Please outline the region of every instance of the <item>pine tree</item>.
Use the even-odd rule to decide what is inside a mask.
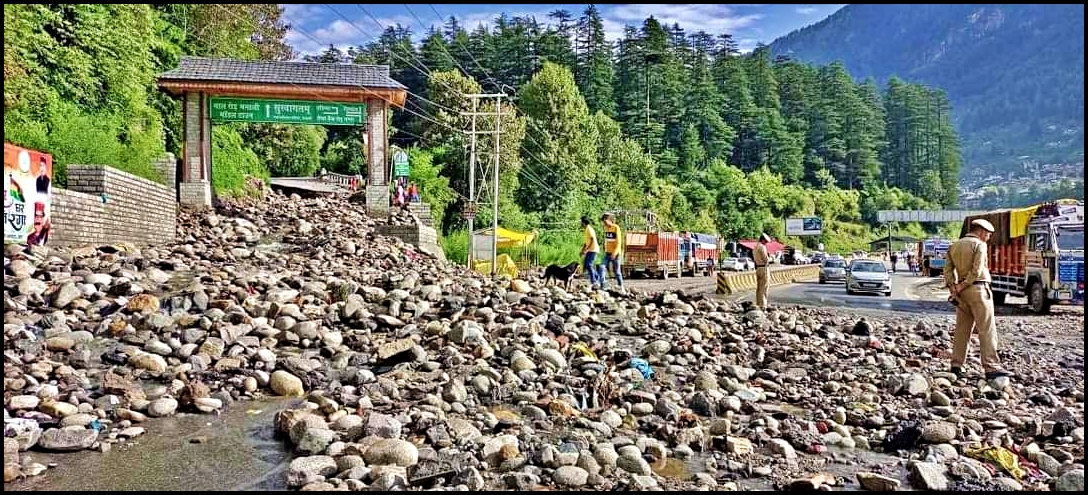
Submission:
[[[617,107],[613,95],[613,80],[612,49],[605,36],[603,21],[597,9],[591,3],[577,23],[574,49],[578,61],[574,69],[576,81],[585,98],[587,105],[591,112],[601,111],[610,117],[616,115]]]

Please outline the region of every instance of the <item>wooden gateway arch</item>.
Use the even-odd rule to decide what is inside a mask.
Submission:
[[[212,123],[233,121],[354,126],[364,126],[367,162],[366,200],[368,209],[374,217],[387,218],[389,211],[389,168],[387,164],[388,131],[387,127],[389,106],[403,107],[407,95],[406,86],[390,78],[388,66],[324,63],[243,60],[199,57],[182,57],[178,68],[159,75],[157,83],[160,89],[183,102],[184,132],[179,197],[182,204],[210,206],[213,193],[211,186],[211,127]]]

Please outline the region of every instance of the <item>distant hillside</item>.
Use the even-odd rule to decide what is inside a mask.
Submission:
[[[1018,164],[1021,155],[1029,155],[1043,163],[1065,160],[1083,160],[1084,126],[1084,5],[849,5],[822,21],[791,33],[771,43],[771,53],[821,65],[840,59],[855,78],[874,77],[881,86],[892,76],[945,89],[952,103],[954,123],[963,140],[964,176],[1008,169],[1010,164]]]

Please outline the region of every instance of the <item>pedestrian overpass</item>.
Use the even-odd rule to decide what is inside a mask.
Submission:
[[[977,210],[880,210],[878,213],[878,222],[882,223],[901,222],[937,223],[962,222],[964,218],[985,213],[987,211]]]

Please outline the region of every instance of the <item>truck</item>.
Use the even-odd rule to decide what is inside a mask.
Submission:
[[[666,279],[671,275],[679,276],[681,269],[681,261],[679,255],[680,236],[678,232],[655,231],[637,231],[626,233],[625,238],[623,263],[621,265],[624,277],[629,278],[636,275]]]
[[[709,275],[707,260],[711,260],[716,265],[719,260],[720,247],[723,242],[715,235],[691,232],[682,232],[679,249],[679,258],[682,262],[681,276],[686,273],[694,276],[698,274]]]
[[[918,241],[916,248],[916,256],[919,262],[923,274],[933,277],[942,275],[945,264],[948,250],[952,242],[946,239],[934,238],[932,239]]]
[[[1022,208],[997,210],[965,218],[961,231],[961,236],[968,232],[972,221],[983,218],[995,226],[995,232],[988,243],[987,250],[994,304],[1004,304],[1007,296],[1026,297],[1029,308],[1035,313],[1046,314],[1054,304],[1084,304],[1084,201],[1060,200]]]

